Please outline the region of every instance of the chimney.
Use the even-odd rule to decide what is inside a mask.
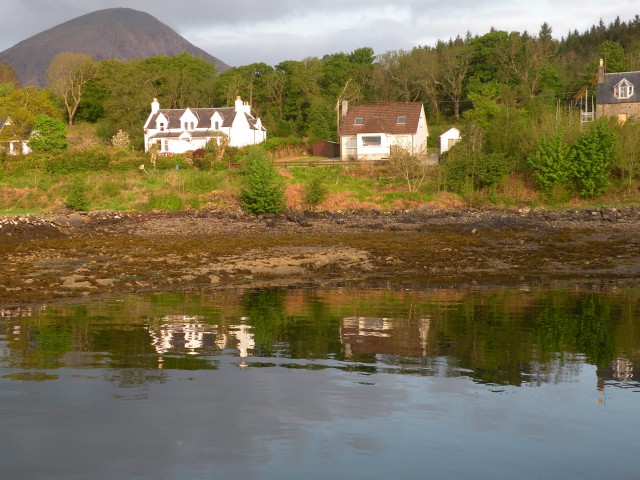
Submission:
[[[605,71],[604,62],[602,58],[601,58],[599,62],[597,77],[597,84],[604,84],[605,76]]]
[[[244,111],[243,101],[242,101],[240,96],[238,95],[235,101],[235,109],[236,113],[239,113]]]
[[[154,98],[152,103],[151,104],[151,114],[155,114],[159,111],[160,107],[159,103],[157,99],[158,98]]]
[[[348,100],[344,99],[346,100],[342,100],[342,117],[344,117],[347,115],[348,111],[348,107],[349,105]]]

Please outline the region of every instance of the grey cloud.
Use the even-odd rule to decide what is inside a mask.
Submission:
[[[499,29],[536,32],[544,21],[550,24],[557,37],[573,29],[585,30],[602,18],[605,23],[612,22],[618,14],[624,20],[632,18],[636,9],[635,0],[621,0],[609,6],[592,0],[582,1],[579,18],[574,15],[575,6],[570,2],[542,0],[533,3],[520,0],[508,3],[491,0],[409,0],[401,2],[386,0],[320,0],[313,2],[298,0],[236,0],[232,2],[216,0],[183,0],[179,2],[164,0],[128,0],[126,7],[147,12],[172,28],[191,42],[231,65],[241,65],[261,61],[274,64],[286,59],[300,60],[306,57],[370,46],[379,54],[389,50],[410,49],[419,44],[433,44],[439,39],[446,40],[470,33],[482,35],[493,26]],[[96,0],[89,2],[82,0],[31,0],[23,2],[0,0],[0,51],[44,30],[95,10],[124,6],[115,0]]]

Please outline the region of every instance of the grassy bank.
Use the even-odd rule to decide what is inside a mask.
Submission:
[[[242,176],[242,165],[224,162],[214,166],[198,165],[183,156],[159,157],[154,168],[148,155],[138,152],[101,147],[70,152],[54,156],[35,155],[0,158],[0,213],[51,213],[65,210],[172,211],[199,209],[233,210],[238,208]],[[608,194],[594,201],[584,201],[561,192],[544,196],[535,190],[526,178],[516,175],[505,176],[495,188],[456,194],[445,191],[442,186],[441,167],[433,167],[418,190],[409,192],[404,181],[394,176],[384,164],[369,165],[365,164],[343,165],[326,167],[278,167],[286,183],[285,192],[287,207],[299,209],[338,210],[363,209],[395,210],[425,207],[450,208],[478,207],[509,208],[518,207],[573,208],[595,205],[637,204],[640,199],[637,189],[611,187]],[[311,184],[321,189],[321,195],[309,196]]]

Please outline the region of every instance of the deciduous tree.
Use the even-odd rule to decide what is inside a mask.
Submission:
[[[86,85],[93,77],[96,71],[96,63],[90,56],[81,53],[67,52],[61,52],[54,57],[49,66],[46,73],[47,81],[50,88],[58,95],[62,98],[67,113],[69,126],[73,125],[74,117],[85,90]]]

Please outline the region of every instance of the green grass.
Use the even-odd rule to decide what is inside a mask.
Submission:
[[[179,169],[171,168],[152,170],[142,154],[132,153],[125,158],[111,158],[108,168],[95,171],[83,170],[65,174],[48,171],[46,162],[35,161],[30,157],[9,158],[0,164],[0,214],[20,214],[58,212],[65,208],[71,186],[75,181],[84,184],[89,209],[123,211],[160,210],[174,211],[188,209],[212,208],[225,209],[234,208],[240,192],[243,170],[236,168],[217,171],[200,171],[188,166]],[[281,170],[288,184],[301,186],[304,192],[313,178],[319,177],[329,193],[328,199],[339,194],[346,199],[369,206],[376,205],[383,209],[405,208],[398,206],[419,204],[437,199],[439,195],[435,181],[426,183],[420,192],[409,193],[401,180],[389,178],[383,166],[341,165],[314,167],[293,167]],[[581,200],[561,192],[549,198],[533,190],[525,177],[515,176],[493,192],[483,191],[455,197],[467,205],[488,206],[495,208],[511,208],[520,206],[556,208],[589,208],[600,205],[638,205],[640,194],[636,185],[631,189],[625,184],[613,184],[607,195],[592,201]],[[322,160],[316,157],[301,157],[300,161]],[[145,163],[146,170],[139,170],[140,163]]]

